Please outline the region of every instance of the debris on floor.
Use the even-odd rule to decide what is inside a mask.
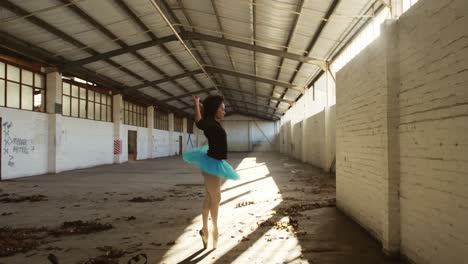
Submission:
[[[82,234],[86,234],[103,231],[114,228],[111,224],[106,223],[104,224],[94,221],[88,221],[84,222],[84,221],[79,220],[75,221],[65,222],[58,228],[51,230],[49,233],[55,236],[68,235]]]
[[[123,250],[120,250],[114,249],[111,247],[108,248],[110,249],[106,250],[105,249],[105,254],[94,258],[92,258],[82,262],[78,262],[81,264],[117,264],[119,263],[119,259],[125,255],[127,253]]]
[[[150,196],[146,197],[135,197],[127,201],[132,202],[139,203],[150,202],[163,201],[166,199],[163,197],[159,197]]]
[[[257,225],[260,227],[273,227],[274,229],[281,230],[292,231],[297,229],[298,227],[298,222],[297,220],[290,217],[289,220],[290,221],[281,221],[263,220],[257,221]]]
[[[113,226],[109,224],[104,224],[93,221],[84,222],[78,219],[78,221],[64,222],[60,227],[51,229],[51,228],[42,227],[38,228],[22,228],[0,227],[0,257],[12,256],[18,253],[25,253],[38,248],[40,246],[52,242],[46,239],[51,235],[56,236],[68,235],[87,234],[107,230],[113,228]],[[50,246],[43,249],[48,251],[55,250],[62,250],[62,248],[55,246]]]
[[[110,246],[105,246],[103,247],[98,247],[97,249],[106,253],[100,256],[83,261],[78,262],[78,264],[119,264],[119,259],[125,255],[129,253],[128,251],[115,249]],[[139,253],[129,259],[126,263],[131,264],[147,264],[147,255],[143,253]],[[49,254],[47,258],[50,264],[60,264],[59,260],[57,256],[53,254]]]
[[[47,228],[20,228],[0,227],[0,257],[12,256],[18,253],[25,253],[31,250],[35,249],[39,246],[45,242],[41,241],[47,236]]]
[[[21,196],[14,194],[2,194],[3,197],[8,196],[10,197],[0,199],[0,202],[7,203],[16,203],[23,202],[27,201],[32,202],[47,201],[47,196],[41,195]]]
[[[294,204],[287,207],[281,208],[278,209],[278,213],[284,215],[295,216],[300,215],[300,212],[321,208],[330,207],[335,207],[336,205],[336,201],[333,197],[333,199],[329,199],[324,201],[308,204]]]
[[[245,207],[246,206],[251,205],[256,203],[252,201],[246,201],[236,204],[235,208]]]
[[[1,216],[8,216],[13,214],[16,212],[4,212],[6,213],[2,213]]]

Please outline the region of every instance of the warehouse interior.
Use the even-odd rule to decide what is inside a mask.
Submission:
[[[466,263],[468,256],[468,32],[468,1],[461,0],[223,0],[1,0],[0,11],[0,263],[422,263]],[[220,121],[227,133],[229,161],[242,178],[238,181],[224,181],[221,186],[220,237],[218,248],[203,249],[198,232],[201,226],[201,204],[205,191],[199,169],[181,160],[183,152],[207,144],[207,139],[194,123],[193,94],[202,98],[216,94],[224,96],[227,117]]]

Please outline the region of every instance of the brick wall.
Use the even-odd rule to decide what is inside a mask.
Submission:
[[[400,139],[401,185],[400,195],[401,207],[401,252],[417,263],[468,263],[468,257],[468,70],[468,1],[464,0],[449,1],[445,0],[425,0],[419,2],[399,19],[400,35],[400,77],[401,85],[399,94],[400,114],[399,135]]]
[[[368,47],[343,68],[337,75],[336,135],[337,197],[338,207],[356,220],[377,238],[381,238],[381,227],[382,185],[383,172],[382,167],[384,160],[386,128],[383,121],[385,114],[383,104],[386,100],[385,83],[385,62],[381,55],[384,51],[381,38],[377,40]]]
[[[335,82],[329,73],[322,75],[314,84],[313,88],[306,89],[303,95],[280,120],[280,143],[279,148],[280,152],[302,161],[321,168],[326,171],[330,170],[335,159],[335,101],[334,97],[335,93]]]
[[[339,207],[382,241],[383,249],[398,250],[415,263],[467,263],[468,255],[468,63],[468,0],[420,0],[399,19],[392,32],[387,31],[362,52],[337,74],[337,142],[337,202]]]

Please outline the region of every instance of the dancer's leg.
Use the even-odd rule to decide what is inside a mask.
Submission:
[[[203,226],[202,230],[207,236],[208,232],[208,218],[210,210],[211,200],[206,184],[206,181],[205,184],[205,196],[203,202],[202,216]]]
[[[213,244],[216,249],[218,237],[218,216],[219,206],[221,198],[220,185],[220,178],[206,173],[202,173],[205,179],[205,185],[209,194],[210,198],[210,211],[213,227]]]

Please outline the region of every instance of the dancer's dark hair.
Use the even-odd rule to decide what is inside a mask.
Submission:
[[[224,100],[223,96],[217,95],[210,95],[204,99],[203,104],[203,118],[206,119],[214,119],[218,108],[219,108],[224,101]]]

